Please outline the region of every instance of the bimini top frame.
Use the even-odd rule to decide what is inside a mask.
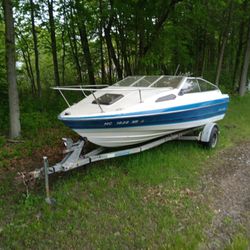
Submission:
[[[142,91],[150,91],[155,90],[160,88],[165,90],[180,89],[185,84],[187,80],[201,80],[213,86],[217,89],[219,88],[210,82],[200,77],[175,76],[170,76],[162,75],[160,76],[129,76],[111,86],[107,85],[79,85],[63,86],[51,87],[55,90],[58,90],[69,107],[71,106],[67,99],[62,91],[78,91],[82,92],[83,96],[86,97],[88,92],[92,95],[101,112],[105,112],[104,111],[98,99],[95,94],[96,91],[100,92],[125,91],[138,91],[139,102],[141,103],[143,102],[142,97]]]
[[[150,91],[160,88],[156,86],[153,86],[165,78],[169,81],[175,79],[179,78],[180,80],[174,88],[178,88],[181,84],[183,81],[185,77],[181,76],[168,76],[163,75],[159,76],[130,76],[118,82],[111,87],[108,85],[80,85],[62,86],[52,87],[52,89],[57,90],[58,90],[65,101],[67,103],[68,107],[72,107],[63,93],[62,91],[80,91],[83,93],[84,97],[88,97],[87,96],[86,92],[90,92],[93,97],[98,105],[102,113],[103,112],[104,112],[99,101],[98,100],[95,95],[94,92],[99,91],[97,92],[104,91],[130,91],[128,92],[134,91],[138,91],[138,95],[140,103],[142,103],[143,102],[142,97],[142,91],[150,90]],[[165,89],[173,88],[173,86],[166,86],[168,85],[162,87]]]

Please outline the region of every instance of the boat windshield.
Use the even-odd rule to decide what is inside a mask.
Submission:
[[[160,76],[144,76],[144,77],[139,80],[139,81],[136,82],[131,86],[136,87],[147,87],[149,86],[156,81],[159,77]]]
[[[156,87],[163,88],[168,87],[172,89],[178,88],[180,84],[183,79],[183,77],[181,76],[164,76],[162,77],[151,86],[152,87]]]
[[[123,87],[127,86],[134,87],[147,87],[166,88],[172,88],[170,89],[178,88],[178,87],[181,82],[183,78],[182,76],[130,76],[114,84],[114,86],[119,86]]]
[[[144,77],[142,76],[129,76],[125,78],[118,82],[113,85],[116,86],[121,86],[125,87],[126,86],[130,86],[137,81],[142,78]]]

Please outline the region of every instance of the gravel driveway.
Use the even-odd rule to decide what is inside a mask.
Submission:
[[[212,223],[209,228],[205,229],[205,233],[208,238],[208,244],[201,249],[223,249],[226,245],[230,244],[235,236],[240,233],[246,235],[250,240],[250,142],[245,142],[231,148],[223,151],[217,155],[211,164],[212,165],[202,180],[202,192],[215,214],[213,218]]]

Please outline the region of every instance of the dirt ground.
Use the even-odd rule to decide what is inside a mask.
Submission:
[[[201,249],[222,249],[227,245],[231,243],[233,239],[237,234],[242,233],[250,239],[250,142],[243,142],[245,143],[240,143],[232,148],[223,151],[218,154],[213,161],[202,179],[202,190],[203,196],[210,205],[215,214],[213,218],[212,223],[209,228],[205,229],[205,233],[208,238],[208,244]]]

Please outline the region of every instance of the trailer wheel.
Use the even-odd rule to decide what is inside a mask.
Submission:
[[[218,142],[219,134],[219,130],[217,126],[216,127],[215,125],[211,131],[209,138],[210,139],[206,142],[203,142],[203,145],[208,148],[211,149],[215,148]]]

